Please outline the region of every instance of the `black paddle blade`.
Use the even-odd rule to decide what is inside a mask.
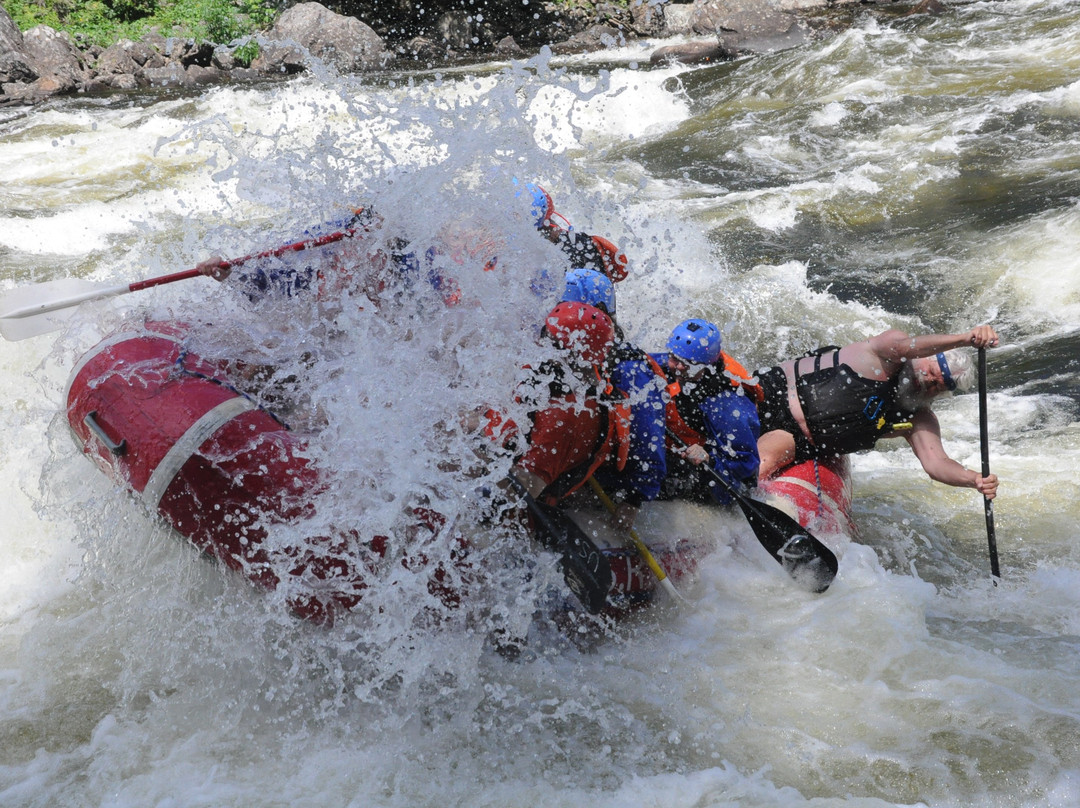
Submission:
[[[767,551],[779,562],[792,578],[813,592],[820,593],[826,591],[837,574],[838,562],[834,553],[789,515],[776,507],[760,502],[748,500],[740,496],[737,501],[755,534]]]
[[[587,534],[568,516],[556,508],[534,501],[530,507],[538,518],[534,520],[536,537],[543,546],[557,553],[560,557],[560,566],[567,585],[588,612],[592,614],[600,613],[606,605],[612,581],[612,574],[607,559]]]

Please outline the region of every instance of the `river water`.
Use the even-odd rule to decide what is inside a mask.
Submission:
[[[320,74],[264,87],[61,101],[28,111],[6,111],[0,127],[0,282],[5,290],[70,276],[118,284],[188,268],[212,254],[239,256],[289,242],[355,204],[372,204],[415,245],[447,243],[465,303],[446,309],[421,282],[399,301],[336,312],[347,336],[326,336],[324,311],[307,299],[252,305],[232,285],[201,278],[79,308],[61,331],[0,345],[3,538],[0,551],[0,806],[900,806],[1074,806],[1080,802],[1080,489],[1074,479],[1080,456],[1080,5],[1064,0],[1016,0],[952,6],[942,17],[858,17],[851,29],[792,51],[708,67],[648,67],[653,42],[599,56],[352,79]],[[467,457],[468,440],[452,427],[459,410],[505,400],[520,363],[538,360],[534,326],[551,297],[534,272],[554,257],[516,212],[513,179],[540,181],[575,227],[614,239],[631,255],[632,275],[619,288],[619,320],[638,344],[655,348],[678,319],[701,314],[722,324],[727,350],[752,367],[884,330],[957,331],[992,321],[1004,341],[988,358],[991,467],[1003,480],[995,512],[1002,581],[992,583],[981,499],[928,481],[902,441],[853,458],[856,538],[830,537],[842,558],[837,582],[820,597],[797,590],[761,552],[739,516],[678,507],[642,516],[645,537],[704,531],[715,544],[678,609],[660,605],[586,643],[540,616],[559,590],[557,573],[532,547],[500,537],[479,542],[480,589],[446,614],[429,597],[424,573],[391,568],[352,618],[327,629],[298,622],[270,595],[204,560],[76,452],[62,414],[66,376],[79,357],[124,318],[185,319],[199,352],[269,361],[300,378],[298,417],[326,420],[311,453],[337,476],[319,499],[320,519],[392,537],[408,507],[426,503],[468,525],[478,480],[438,469],[440,459]],[[938,403],[946,450],[973,469],[981,462],[976,395]],[[530,639],[517,661],[492,652],[492,615]],[[485,238],[497,244],[498,270],[481,272]],[[322,361],[290,365],[304,351]]]

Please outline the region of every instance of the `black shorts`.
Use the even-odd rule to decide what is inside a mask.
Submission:
[[[808,440],[791,412],[788,402],[788,385],[786,375],[782,367],[774,367],[765,372],[759,372],[758,379],[763,391],[764,399],[758,407],[761,435],[777,429],[791,434],[795,443],[795,464],[819,457],[818,449]]]

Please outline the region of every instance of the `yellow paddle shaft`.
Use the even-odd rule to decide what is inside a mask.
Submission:
[[[681,600],[679,594],[665,572],[635,530],[631,528],[628,534],[638,552],[654,574],[658,581],[677,602]],[[592,489],[602,503],[613,515],[616,511],[616,506],[595,478],[590,477],[588,481]]]

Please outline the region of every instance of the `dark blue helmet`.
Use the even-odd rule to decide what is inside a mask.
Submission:
[[[703,319],[693,318],[685,321],[676,326],[667,343],[668,351],[687,363],[696,364],[714,364],[719,360],[722,350],[721,334],[717,326]]]

